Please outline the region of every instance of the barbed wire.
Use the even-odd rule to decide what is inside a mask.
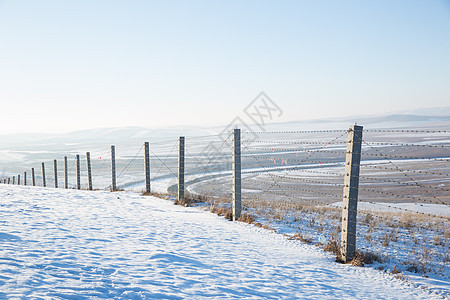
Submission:
[[[313,203],[321,205],[326,205],[327,203],[328,202],[301,197],[287,194],[284,190],[281,190],[280,192],[268,190],[260,190],[261,192],[261,194],[269,194],[286,197],[287,198],[293,200],[299,200]],[[266,201],[270,201],[270,200],[259,198],[262,200]],[[258,196],[252,195],[253,197],[257,197]],[[245,187],[245,189],[250,189],[247,187]]]
[[[385,206],[389,208],[395,209],[406,212],[411,213],[422,215],[430,217],[439,218],[444,219],[450,221],[450,217],[441,216],[423,212],[410,210],[408,209],[397,207],[393,205],[389,204],[382,204]],[[359,201],[369,203],[373,205],[378,205],[380,204],[375,202],[369,201]]]
[[[410,176],[407,174],[395,164],[387,157],[383,155],[379,149],[373,147],[368,143],[364,140],[360,141],[365,144],[379,153],[379,154],[384,156],[384,158],[388,160],[390,164],[391,164],[399,171],[405,176],[415,183],[420,187],[424,189],[426,188],[422,185],[421,185],[415,180]],[[432,194],[432,197],[443,204],[445,204],[445,203],[439,200],[438,200],[436,196]]]
[[[297,145],[295,144],[304,145],[344,145],[348,143],[345,141],[340,142],[334,141],[336,142],[331,142],[325,143],[327,142],[309,141],[275,141],[271,140],[267,141],[261,140],[257,140],[255,141],[251,140],[246,142],[257,143],[263,143],[282,144],[290,144]]]
[[[270,172],[266,173],[269,174],[269,175],[272,179],[274,183],[275,184],[279,186],[277,187],[280,187],[274,177]],[[244,144],[244,148],[247,148],[247,149],[251,154],[252,152],[246,147],[246,144]],[[284,196],[288,197],[286,193],[284,191]],[[258,160],[258,158],[254,156],[253,155],[254,159]],[[264,166],[262,167],[265,169],[267,169]]]
[[[202,174],[206,172],[208,167],[209,167],[213,160],[218,158],[218,156],[223,147],[229,140],[233,132],[230,132],[226,139],[222,141],[220,145],[213,154],[209,156],[209,160],[207,161],[206,165],[203,166],[203,168],[199,165],[202,170],[197,173],[192,181],[195,181],[199,179]],[[229,156],[224,156],[227,158],[230,156],[228,155]],[[185,150],[186,152],[186,148],[185,146]]]
[[[176,146],[177,146],[177,142],[174,143],[172,140],[173,145],[169,153],[165,158],[164,161],[161,161],[161,160],[157,155],[153,153],[152,149],[150,146],[150,151],[154,157],[155,157],[162,163],[157,171],[155,176],[157,176],[159,175],[162,168],[164,165],[173,175],[173,173],[170,168],[166,165],[167,160],[168,160]],[[178,176],[174,174],[175,178],[176,177]]]
[[[263,172],[278,171],[285,171],[285,172],[289,170],[289,173],[296,171],[303,171],[305,167],[310,169],[319,168],[328,168],[333,167],[337,165],[342,165],[345,163],[332,163],[320,161],[308,161],[309,164],[305,165],[296,165],[280,163],[278,165],[275,161],[273,165],[262,165],[258,163],[243,163],[242,166],[248,167],[241,171],[251,170],[256,168],[261,169],[267,168]],[[273,162],[273,159],[267,159],[265,160]],[[341,173],[340,176],[344,176]]]
[[[355,222],[359,226],[372,227],[374,223],[373,218],[382,219],[386,223],[382,224],[387,228],[379,227],[382,231],[388,228],[397,229],[404,221],[400,220],[405,216],[397,214],[404,214],[406,213],[410,215],[420,213],[417,211],[398,211],[392,210],[388,211],[380,210],[372,210],[358,209],[357,221]],[[428,226],[420,225],[422,223],[416,222],[410,224],[409,226],[418,228],[422,230],[431,230]],[[374,209],[378,206],[383,206],[383,208],[392,208],[387,206],[386,206],[379,202],[363,201],[358,201],[361,203],[368,203],[374,205]],[[434,222],[441,224],[442,216],[430,214],[426,217],[434,218]],[[381,214],[394,214],[391,216],[384,216]],[[427,218],[427,225],[429,224],[431,220]],[[432,230],[438,232],[442,232],[438,230]],[[368,222],[365,218],[369,218]],[[375,225],[374,229],[378,228]],[[379,222],[379,220],[376,221]]]
[[[412,196],[396,194],[397,193],[388,192],[380,190],[371,189],[363,187],[359,187],[359,190],[366,191],[373,193],[381,194],[395,197],[396,198],[400,198],[409,199],[417,201],[421,201],[428,202],[435,204],[441,204],[449,206],[450,204],[447,204],[441,201],[434,202],[431,200],[419,198]]]
[[[368,153],[361,152],[360,155],[365,156],[378,157],[382,157],[387,159],[392,158],[406,159],[421,160],[423,160],[444,161],[445,162],[450,161],[450,158],[443,157],[439,158],[431,157],[419,157],[413,156],[393,155],[386,155],[379,153],[380,154]],[[346,152],[332,150],[324,149],[309,149],[311,150],[307,150],[307,152],[314,153],[314,152],[318,152],[338,154],[346,154]],[[377,149],[372,147],[370,147],[375,150]]]
[[[423,147],[440,148],[449,148],[450,146],[450,145],[441,145],[423,144],[404,143],[396,143],[378,142],[371,142],[371,144],[378,145],[393,146],[410,147],[410,146],[415,147]]]
[[[450,174],[448,173],[431,172],[429,171],[418,170],[404,169],[404,168],[401,170],[405,171],[418,174],[434,175],[443,176],[449,176]],[[363,163],[362,162],[361,167],[365,167],[369,168],[385,170],[396,171],[400,173],[402,173],[395,168],[391,168],[380,166],[380,164],[379,163],[375,164],[369,164]],[[386,160],[386,164],[388,163]]]
[[[283,176],[275,174],[273,174],[273,176],[284,179],[283,178],[291,180],[300,181],[311,183],[315,183],[319,184],[335,186],[344,187],[344,186],[343,182],[342,184],[334,183],[323,181],[312,180],[299,177],[287,176]],[[249,180],[251,179],[245,178],[242,180]],[[253,179],[252,179],[250,180],[255,180]],[[262,182],[261,179],[260,182]]]
[[[249,147],[249,149],[261,150],[266,151],[271,151],[271,153],[276,154],[284,152],[293,152],[304,153],[319,152],[323,152],[332,153],[332,150],[327,150],[329,149],[323,150],[319,150],[298,148],[276,148],[274,147],[270,148],[262,147],[258,147],[252,146],[254,147]],[[345,152],[339,151],[335,151],[343,154],[345,154]],[[276,149],[279,152],[275,152]]]
[[[166,167],[169,172],[175,177],[178,178],[178,175],[173,172],[172,169],[169,168],[165,162],[166,161],[168,157],[167,156],[165,161],[163,161],[159,158],[160,157],[152,153],[154,157],[155,157],[160,161],[162,165],[161,165],[160,169],[162,168],[162,166]],[[159,174],[159,169],[157,174]],[[151,150],[150,151],[151,153]]]
[[[409,130],[397,129],[399,130],[391,129],[365,129],[362,131],[367,132],[375,132],[394,133],[450,133],[450,131],[444,130]]]
[[[341,197],[336,195],[336,194],[327,193],[314,190],[310,190],[301,188],[289,187],[291,188],[280,188],[280,190],[284,192],[291,191],[300,191],[315,194],[322,195],[330,197],[337,198],[341,199]],[[255,188],[247,186],[245,186],[245,189],[252,190],[256,190],[261,191],[262,194],[272,192],[273,190],[269,189],[273,187],[273,185],[270,185],[268,191],[267,189],[261,190],[261,188]],[[250,181],[251,179],[249,180],[243,180],[246,181]],[[283,184],[285,183],[280,183]]]
[[[241,131],[245,134],[286,134],[309,133],[330,133],[343,132],[347,133],[349,131],[347,130],[301,130],[292,130],[290,131]]]
[[[417,157],[413,156],[397,155],[387,155],[381,154],[365,153],[361,153],[361,155],[366,156],[379,157],[383,157],[387,159],[392,158],[406,159],[421,160],[426,160],[439,161],[446,162],[450,161],[450,158],[443,157],[439,158],[431,157]]]
[[[309,169],[308,170],[300,168],[300,166],[299,165],[295,165],[293,166],[289,165],[286,167],[291,168],[297,168],[295,171],[308,173],[321,174],[337,176],[343,177],[344,175],[344,173],[326,172],[321,171],[317,171]],[[342,163],[337,163],[340,164],[344,164]],[[325,167],[327,167],[326,165]],[[319,168],[321,168],[320,166]]]
[[[119,179],[123,173],[123,172],[128,171],[129,168],[132,162],[135,160],[142,150],[144,146],[144,143],[139,150],[126,166],[124,167],[117,177],[117,179]]]
[[[404,182],[393,180],[383,178],[379,178],[361,175],[359,175],[359,177],[360,178],[375,181],[382,182],[391,183],[408,186],[415,187],[421,187],[416,184],[417,183]],[[434,189],[442,191],[450,191],[449,189],[444,188],[437,186],[433,186],[433,190]],[[353,177],[358,177],[358,176],[350,176]]]

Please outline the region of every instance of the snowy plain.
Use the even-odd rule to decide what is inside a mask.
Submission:
[[[0,298],[37,299],[228,299],[350,299],[441,299],[442,297],[386,273],[369,268],[363,268],[335,263],[333,257],[314,246],[291,240],[280,234],[240,222],[231,222],[198,208],[187,208],[173,205],[172,201],[143,196],[129,192],[82,191],[5,185],[0,186]]]

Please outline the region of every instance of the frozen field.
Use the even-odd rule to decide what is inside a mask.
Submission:
[[[99,299],[106,298],[129,299],[200,299],[204,298],[221,299],[239,298],[252,299],[293,299],[297,298],[314,299],[334,298],[371,299],[438,299],[442,297],[386,273],[369,268],[361,268],[335,263],[334,258],[314,246],[288,240],[282,235],[240,222],[231,222],[197,208],[186,208],[174,205],[169,201],[125,192],[83,191],[50,189],[0,185],[0,294],[0,298],[69,299]]]

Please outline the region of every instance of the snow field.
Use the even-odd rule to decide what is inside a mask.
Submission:
[[[360,268],[335,263],[334,258],[312,246],[289,240],[279,234],[239,222],[231,222],[197,208],[187,208],[173,205],[170,201],[123,192],[85,191],[53,189],[0,185],[0,298],[71,299],[200,299],[204,298],[223,299],[243,298],[248,299],[287,299],[304,298],[313,299],[336,298],[381,299],[440,299],[436,295],[395,278],[391,275],[368,268]]]

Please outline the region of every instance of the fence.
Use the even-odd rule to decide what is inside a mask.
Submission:
[[[42,164],[42,170],[31,168],[31,182],[27,176],[28,172],[21,173],[21,184],[83,189],[128,190],[144,192],[168,193],[179,202],[202,198],[213,210],[229,209],[233,220],[246,216],[256,216],[255,225],[270,227],[306,241],[318,244],[337,245],[343,261],[348,261],[364,252],[374,253],[384,261],[392,261],[406,270],[421,272],[433,271],[444,274],[449,274],[450,225],[449,220],[450,191],[448,185],[450,172],[449,131],[429,130],[364,130],[358,125],[348,130],[255,132],[235,130],[226,134],[181,138],[177,140],[158,141],[135,146],[108,146],[80,155],[74,151]],[[19,183],[19,175],[2,177],[2,183]],[[64,179],[64,185],[57,182]]]

